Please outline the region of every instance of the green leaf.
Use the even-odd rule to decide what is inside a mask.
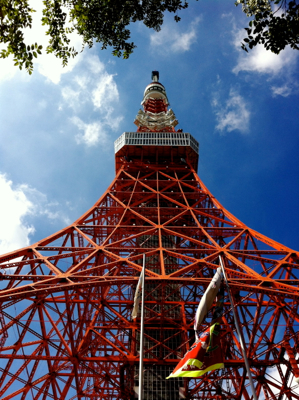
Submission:
[[[95,42],[101,43],[101,49],[111,48],[113,54],[118,57],[129,58],[136,46],[130,39],[130,25],[134,22],[142,22],[146,26],[156,31],[161,30],[166,12],[172,12],[177,23],[180,19],[179,11],[189,7],[185,0],[60,0],[44,0],[41,24],[46,26],[48,41],[46,48],[46,54],[53,53],[65,66],[70,57],[74,57],[77,53],[70,45],[70,33],[75,32],[82,38],[82,49],[87,46],[91,48]],[[249,19],[248,26],[246,30],[248,37],[240,46],[246,51],[260,43],[274,53],[278,53],[289,44],[292,49],[298,49],[299,42],[298,25],[299,4],[295,1],[277,0],[236,0],[235,5],[242,4],[242,10]],[[0,58],[6,58],[11,54],[21,68],[23,64],[28,72],[33,70],[33,61],[42,50],[42,46],[37,44],[28,45],[25,41],[25,34],[32,24],[33,9],[29,7],[28,0],[1,0],[1,13],[5,13],[6,26],[2,23],[0,33],[0,43],[6,47],[0,53]],[[272,13],[271,4],[282,5],[282,14]],[[69,16],[64,12],[64,5],[68,6]]]

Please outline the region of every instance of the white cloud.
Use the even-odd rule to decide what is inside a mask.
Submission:
[[[258,45],[247,53],[240,48],[240,45],[243,40],[245,36],[244,29],[238,31],[234,30],[233,34],[235,38],[234,42],[235,48],[239,51],[239,55],[237,65],[233,68],[233,72],[237,74],[241,71],[248,71],[276,75],[281,72],[285,72],[285,67],[290,67],[295,65],[297,58],[297,52],[293,50],[289,47],[282,51],[278,55],[266,50],[263,45]]]
[[[18,67],[14,66],[14,64],[12,58],[8,58],[4,59],[1,59],[0,78],[0,82],[12,79],[15,75],[16,73],[21,74],[23,73],[24,75],[24,71],[20,71]]]
[[[2,254],[30,245],[30,237],[35,231],[34,226],[27,221],[33,216],[45,216],[51,220],[56,219],[62,220],[66,223],[70,223],[67,217],[63,216],[61,212],[57,210],[58,204],[52,204],[47,202],[47,197],[37,190],[25,184],[19,185],[14,185],[12,181],[7,179],[6,175],[0,173],[0,191],[1,195],[0,200],[0,254]]]
[[[249,129],[250,113],[248,109],[248,105],[245,101],[243,97],[235,90],[231,88],[228,100],[225,103],[225,105],[221,105],[217,95],[215,93],[212,103],[213,108],[214,108],[218,124],[216,125],[216,129],[222,132],[226,130],[226,131],[230,132],[234,130],[238,130],[242,133],[247,133]]]
[[[150,37],[150,43],[151,47],[155,49],[159,48],[165,52],[184,52],[190,50],[191,45],[196,42],[197,34],[197,26],[202,18],[197,16],[190,25],[187,31],[183,32],[180,32],[177,25],[164,25],[160,32],[153,33]]]
[[[69,225],[71,222],[69,218],[60,210],[60,204],[57,202],[48,202],[47,196],[36,189],[31,187],[27,184],[23,184],[18,186],[25,194],[32,204],[32,210],[31,214],[34,216],[46,217],[51,220],[56,220],[62,221],[65,225]]]
[[[67,67],[63,67],[61,60],[57,58],[51,54],[44,54],[40,55],[36,62],[36,66],[39,73],[44,76],[50,81],[55,84],[60,83],[61,75],[72,71],[75,66],[82,58],[82,54],[80,52],[75,58],[69,59]]]
[[[292,88],[289,85],[285,84],[283,86],[279,87],[273,86],[271,87],[274,98],[275,97],[279,95],[284,97],[288,97],[292,92]]]
[[[107,145],[108,141],[108,136],[102,126],[99,122],[89,123],[84,123],[80,118],[75,116],[70,119],[77,127],[81,131],[83,131],[83,134],[77,134],[75,137],[77,144],[85,143],[88,147],[98,144],[100,142],[102,146]]]
[[[106,71],[101,76],[96,87],[92,92],[92,99],[93,103],[96,108],[110,108],[110,104],[119,99],[119,95],[115,81],[113,75],[109,75]]]
[[[29,200],[21,186],[13,188],[12,181],[8,180],[5,175],[0,174],[0,190],[1,196],[0,219],[1,222],[0,227],[0,254],[1,254],[29,245],[29,236],[34,233],[34,227],[24,223],[24,217],[33,212],[33,203]]]
[[[79,101],[80,91],[78,90],[74,90],[72,87],[68,86],[62,88],[61,92],[64,102],[65,102],[69,105],[68,106],[76,110],[78,107],[80,103]]]
[[[273,97],[280,96],[287,97],[297,91],[298,85],[294,76],[294,69],[295,71],[298,56],[296,51],[288,47],[286,48],[277,55],[268,50],[265,49],[263,45],[258,45],[252,49],[247,53],[241,49],[241,43],[245,36],[244,29],[240,30],[234,28],[232,33],[234,37],[234,45],[238,52],[238,57],[236,66],[231,70],[236,74],[243,71],[243,72],[262,74],[263,76],[267,75],[267,80],[275,83],[270,87],[272,91]]]
[[[114,75],[107,72],[105,66],[97,56],[89,56],[85,60],[87,67],[84,71],[80,70],[80,74],[76,75],[68,86],[63,87],[61,91],[64,104],[60,105],[60,110],[64,105],[71,108],[76,114],[70,118],[71,122],[76,125],[81,132],[76,135],[75,139],[78,144],[82,143],[90,147],[98,144],[105,145],[109,145],[109,136],[107,131],[112,130],[117,130],[122,119],[122,116],[116,115],[117,110],[116,106],[119,100],[119,95],[117,85],[114,79]],[[86,113],[82,112],[84,106],[97,112],[97,118],[93,121],[86,121]],[[81,111],[83,116],[79,117]]]
[[[87,63],[90,70],[92,72],[95,74],[97,74],[101,73],[105,71],[105,65],[101,62],[100,62],[98,57],[94,56],[87,58]]]
[[[101,62],[97,56],[88,56],[84,59],[87,65],[87,70],[83,71],[80,71],[80,75],[75,75],[71,84],[62,88],[62,96],[65,103],[75,111],[77,111],[81,108],[83,104],[90,102],[92,103],[94,109],[100,109],[100,111],[111,111],[111,105],[119,100],[119,95],[116,83],[115,83],[113,74],[109,74],[105,69],[105,65]]]

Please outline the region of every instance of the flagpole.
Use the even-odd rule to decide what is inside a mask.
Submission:
[[[232,305],[232,309],[236,328],[238,336],[239,336],[239,340],[245,363],[246,368],[248,375],[251,388],[254,400],[258,400],[255,390],[251,373],[248,359],[246,354],[245,347],[243,339],[237,318],[233,301],[230,291],[229,284],[226,275],[223,263],[222,258],[223,257],[219,256],[222,271],[227,288],[228,293],[231,305]]]
[[[138,398],[139,400],[143,400],[143,367],[144,345],[144,309],[145,287],[145,254],[143,254],[143,263],[142,280],[141,285],[142,289],[141,308],[141,320],[140,341],[140,345],[139,364],[139,389]]]

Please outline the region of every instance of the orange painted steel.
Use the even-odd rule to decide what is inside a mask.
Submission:
[[[145,368],[165,366],[171,370],[194,341],[193,321],[199,300],[218,266],[218,257],[222,255],[241,329],[243,334],[252,375],[258,399],[299,399],[298,385],[294,377],[298,349],[299,253],[266,237],[245,225],[225,209],[206,188],[188,160],[173,161],[169,158],[166,163],[149,163],[136,159],[132,162],[121,159],[117,175],[107,190],[91,209],[70,226],[32,245],[0,257],[1,276],[0,363],[0,400],[17,399],[110,399],[134,399],[138,357],[140,318],[133,322],[131,315],[135,288],[142,268],[142,257],[146,254],[145,330],[146,334]],[[225,361],[225,369],[205,374],[201,379],[185,379],[181,385],[181,395],[188,399],[251,399],[251,393],[229,301],[226,296],[222,321],[222,345]],[[211,320],[212,310],[201,327],[203,332]]]

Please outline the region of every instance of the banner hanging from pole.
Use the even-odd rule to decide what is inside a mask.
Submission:
[[[132,319],[133,319],[137,318],[139,310],[139,305],[143,288],[142,286],[143,278],[145,267],[143,266],[138,282],[135,293],[133,307],[132,315]]]
[[[220,342],[220,327],[219,323],[215,323],[201,334],[198,341],[196,341],[177,366],[172,373],[167,379],[177,377],[183,377],[196,378],[201,376],[210,371],[218,369],[224,368],[223,359]]]
[[[183,377],[196,378],[201,376],[210,371],[218,369],[224,368],[222,352],[220,341],[220,326],[219,321],[223,313],[224,288],[220,288],[222,276],[221,272],[221,268],[218,268],[216,273],[213,278],[201,299],[196,313],[194,326],[196,337],[196,341],[176,367],[172,373],[167,379],[177,377]],[[210,309],[216,297],[217,295],[217,303],[213,315],[211,325],[200,336],[198,333],[201,323]]]
[[[221,281],[221,267],[219,267],[216,272],[205,292],[201,299],[197,309],[194,325],[194,329],[196,333],[196,339],[198,339],[197,331],[198,331],[205,317],[209,311],[218,293],[220,287]]]
[[[235,325],[237,332],[242,352],[244,359],[245,365],[249,380],[250,386],[252,391],[253,397],[254,400],[258,400],[258,398],[255,389],[252,377],[249,363],[246,352],[245,345],[245,344],[239,324],[234,303],[232,297],[231,293],[224,266],[223,261],[221,255],[219,257],[221,267],[229,298],[231,305],[234,318]]]

